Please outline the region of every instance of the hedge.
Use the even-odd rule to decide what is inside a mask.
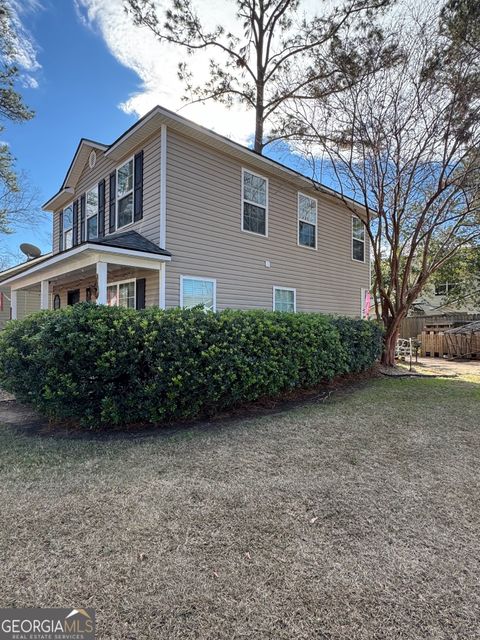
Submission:
[[[381,330],[375,323],[310,313],[293,314],[263,311],[224,311],[219,313],[205,312],[200,308],[163,310],[152,308],[141,311],[83,303],[57,311],[43,311],[29,316],[23,320],[10,322],[0,336],[0,386],[54,419],[72,419],[85,426],[120,425],[143,422],[158,422],[207,415],[266,396],[275,396],[290,389],[311,387],[340,375],[364,370],[372,366],[381,350]]]

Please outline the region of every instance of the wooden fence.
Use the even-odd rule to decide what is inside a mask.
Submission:
[[[472,321],[480,320],[480,314],[475,314],[460,313],[456,314],[427,316],[410,317],[403,320],[400,329],[400,333],[399,337],[404,338],[416,338],[424,331],[426,327],[434,327],[447,329],[462,325]]]

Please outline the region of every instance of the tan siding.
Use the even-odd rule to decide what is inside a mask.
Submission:
[[[217,308],[272,308],[273,285],[297,288],[297,310],[360,315],[361,288],[369,286],[368,259],[364,265],[351,260],[351,215],[345,207],[318,193],[304,188],[300,190],[316,197],[318,202],[318,251],[297,246],[297,186],[269,172],[263,172],[269,181],[268,238],[241,232],[241,193],[242,165],[236,160],[169,130],[167,161],[167,249],[173,253],[172,262],[167,265],[167,307],[179,305],[180,275],[206,276],[217,279]],[[271,268],[265,266],[265,260],[270,260]]]
[[[52,250],[53,254],[59,253],[59,222],[60,212],[56,212],[53,214],[52,227]]]
[[[40,310],[40,290],[19,290],[17,293],[17,318],[22,319],[31,313]],[[0,330],[4,327],[6,322],[10,319],[10,302],[4,297],[4,307],[3,311],[0,311]],[[9,287],[2,287],[0,289],[9,299],[11,296],[11,292]]]
[[[105,179],[106,183],[105,224],[105,235],[109,235],[109,174],[136,153],[142,149],[144,150],[143,220],[117,230],[119,232],[130,230],[135,230],[154,242],[158,244],[160,229],[159,213],[160,209],[160,132],[158,134],[119,162],[113,162],[97,149],[97,160],[94,168],[90,169],[87,163],[77,185],[72,201],[78,198],[89,189],[95,187],[101,179]],[[58,212],[54,215],[53,248],[54,253],[58,253],[59,249],[58,236]]]
[[[113,268],[110,264],[108,276],[108,284],[121,281],[144,278],[146,279],[146,287],[145,296],[146,306],[158,306],[159,302],[159,271],[140,269],[134,269],[126,267]],[[96,283],[96,276],[92,274],[91,276],[80,276],[73,278],[67,282],[52,287],[51,294],[51,300],[56,294],[60,294],[61,307],[67,306],[68,291],[80,289],[80,302],[86,301],[86,289],[89,287],[94,287]]]

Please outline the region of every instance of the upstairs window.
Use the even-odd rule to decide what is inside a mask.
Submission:
[[[63,210],[63,249],[70,249],[73,245],[73,205],[70,205]]]
[[[243,169],[242,198],[242,230],[260,235],[267,236],[267,212],[268,184],[267,179],[263,177]]]
[[[198,306],[202,306],[209,311],[216,311],[216,282],[214,279],[183,276],[181,277],[180,306],[184,308],[192,308]]]
[[[117,228],[125,227],[133,222],[134,208],[134,196],[133,192],[134,182],[134,164],[132,158],[120,167],[117,171],[116,189],[117,207]]]
[[[86,193],[86,224],[87,240],[98,237],[98,206],[99,202],[98,195],[98,188],[94,188]]]
[[[118,306],[136,309],[136,299],[135,280],[132,281],[115,283],[107,286],[107,306]]]
[[[291,288],[273,287],[273,310],[275,311],[288,312],[292,313],[296,311],[296,290]]]
[[[317,200],[301,193],[298,193],[298,244],[305,247],[316,249],[317,235]]]
[[[365,228],[363,222],[356,217],[352,217],[352,259],[361,262],[365,262]]]

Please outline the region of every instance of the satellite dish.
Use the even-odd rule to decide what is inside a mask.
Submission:
[[[37,247],[34,245],[27,243],[22,243],[20,246],[20,250],[26,255],[28,260],[29,260],[40,257],[41,255],[41,250]]]

